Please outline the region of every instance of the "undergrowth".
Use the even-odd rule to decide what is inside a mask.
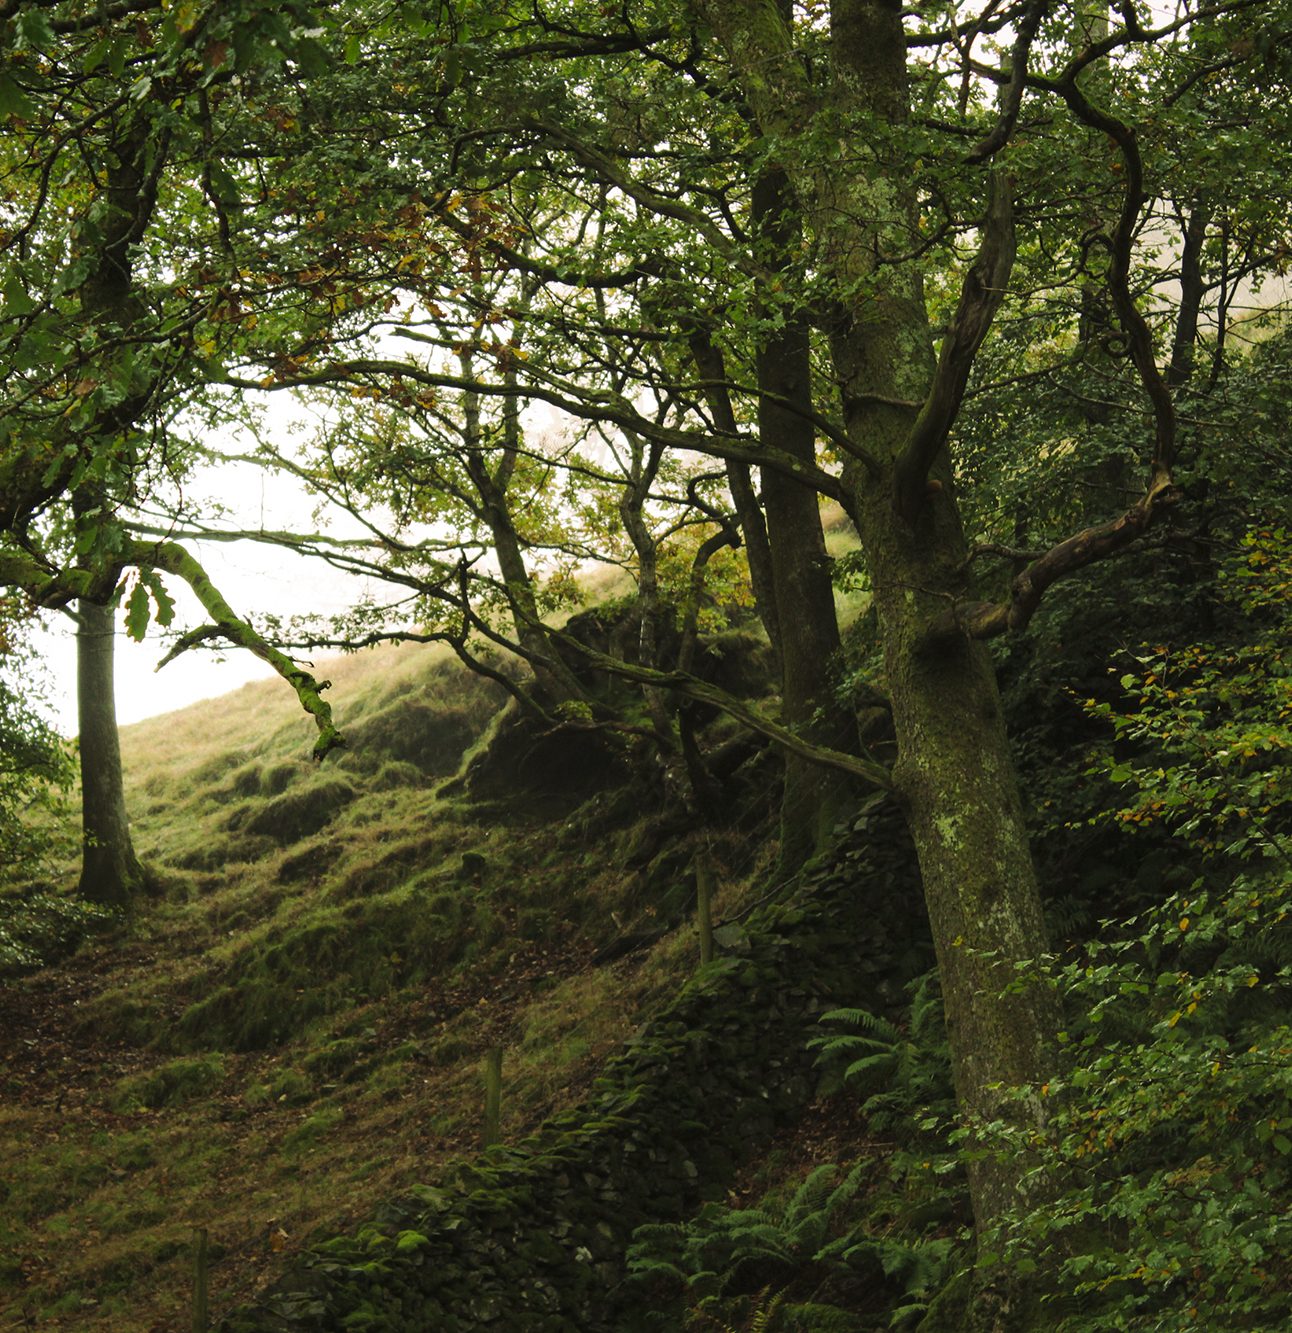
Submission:
[[[109,919],[58,891],[33,887],[5,900],[0,967],[29,972],[83,945],[65,971],[46,968],[12,996],[0,1139],[10,1163],[0,1190],[0,1309],[67,1333],[176,1328],[189,1318],[193,1226],[210,1232],[214,1309],[244,1300],[301,1245],[351,1222],[435,1170],[436,1161],[475,1151],[480,1131],[483,1051],[506,1045],[503,1135],[515,1137],[570,1101],[629,1030],[638,1004],[672,984],[666,955],[589,971],[588,959],[613,925],[604,904],[631,896],[579,828],[532,819],[521,802],[504,822],[437,788],[471,736],[485,731],[497,700],[438,653],[404,649],[346,659],[328,668],[354,749],[341,767],[319,770],[307,762],[311,731],[273,681],[123,731],[123,751],[136,846],[162,888],[139,910],[130,935],[94,941]],[[48,881],[74,883],[75,861],[51,859]],[[420,722],[401,731],[394,721],[410,703]],[[418,739],[449,747],[423,756]]]

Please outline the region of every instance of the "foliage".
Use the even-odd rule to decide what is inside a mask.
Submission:
[[[685,1223],[639,1227],[627,1255],[631,1280],[648,1292],[654,1311],[650,1326],[676,1328],[680,1305],[689,1329],[742,1327],[805,1331],[855,1328],[862,1305],[903,1292],[898,1304],[903,1319],[916,1310],[909,1297],[925,1295],[943,1279],[942,1262],[950,1246],[936,1241],[913,1247],[897,1236],[882,1236],[870,1225],[861,1206],[869,1172],[864,1162],[844,1173],[838,1166],[817,1165],[791,1190],[771,1194],[754,1206],[738,1208],[711,1202]]]
[[[91,903],[46,892],[34,892],[21,895],[0,895],[0,977],[32,971],[55,961],[73,951],[86,935],[115,923],[119,918],[111,910]]]
[[[1282,527],[1252,530],[1220,574],[1221,601],[1237,608],[1242,631],[1225,641],[1142,650],[1124,662],[1118,704],[1087,700],[1088,714],[1111,727],[1114,750],[1091,775],[1108,777],[1121,802],[1098,818],[1146,838],[1167,837],[1194,877],[1151,909],[1130,919],[1104,922],[1100,936],[1042,970],[1065,1000],[1068,1018],[1056,1071],[1040,1091],[1049,1110],[1047,1145],[1069,1182],[1058,1199],[1025,1216],[1003,1252],[1006,1263],[1052,1263],[1081,1310],[1063,1305],[1055,1326],[1065,1329],[1273,1328],[1292,1318],[1288,1258],[1292,1229],[1292,1032],[1286,1023],[1292,994],[1292,787],[1289,782],[1288,538]],[[1027,1145],[1006,1136],[1004,1151],[1024,1151]]]
[[[1169,899],[1160,910],[1126,923],[1050,974],[1069,1002],[1072,1018],[1061,1038],[1062,1060],[1041,1092],[1049,1109],[1048,1151],[1071,1183],[1053,1200],[1023,1217],[1003,1259],[1014,1264],[1053,1263],[1075,1307],[1062,1303],[1054,1327],[1064,1329],[1275,1328],[1292,1316],[1287,1255],[1292,1239],[1292,1032],[1284,1020],[1292,987],[1292,944],[1287,925],[1292,889],[1285,879],[1260,893],[1241,880],[1225,895],[1199,893]],[[1025,1151],[1030,1146],[1006,1137],[1002,1151]]]
[[[713,1326],[696,1315],[734,1317],[753,1290],[761,1297],[770,1282],[778,1287],[811,1271],[819,1286],[861,1278],[869,1266],[857,1262],[860,1252],[873,1262],[864,1237],[854,1233],[848,1215],[864,1180],[864,1167],[857,1166],[841,1178],[838,1167],[823,1165],[814,1169],[784,1201],[771,1198],[754,1207],[737,1209],[709,1202],[686,1223],[640,1227],[627,1254],[630,1274],[639,1282],[684,1287],[690,1312],[686,1327]],[[800,1328],[803,1303],[788,1302],[781,1296],[767,1327]],[[657,1326],[674,1327],[675,1313],[670,1309],[656,1309]]]
[[[870,1131],[896,1135],[898,1147],[888,1160],[889,1183],[864,1161],[845,1172],[838,1166],[818,1165],[797,1183],[744,1208],[711,1202],[685,1223],[639,1228],[628,1256],[631,1279],[651,1295],[657,1326],[672,1327],[684,1316],[688,1329],[747,1328],[818,1330],[857,1328],[860,1310],[874,1306],[876,1326],[906,1327],[921,1314],[945,1279],[958,1250],[953,1236],[927,1232],[924,1209],[940,1195],[957,1192],[950,1174],[959,1164],[942,1139],[927,1132],[952,1112],[953,1102],[937,975],[928,973],[908,984],[912,1000],[907,1022],[901,1024],[859,1007],[831,1009],[819,1021],[836,1031],[809,1040],[823,1075],[820,1092],[829,1095],[843,1088],[858,1095]]]
[[[30,871],[58,833],[61,818],[66,814],[60,796],[72,780],[74,769],[71,747],[57,733],[42,714],[39,666],[27,652],[0,645],[0,861],[11,875]]]
[[[842,502],[864,531],[900,765],[940,946],[974,936],[944,978],[967,1111],[993,1106],[1008,1040],[1029,1059],[1052,1029],[973,970],[1002,943],[1040,949],[1037,910],[992,683],[981,654],[943,651],[964,638],[1025,628],[1036,593],[1145,535],[1144,556],[1118,575],[1103,571],[1071,598],[1071,634],[1042,646],[1029,666],[1063,698],[1076,744],[1023,738],[1067,936],[1106,892],[1122,918],[1171,891],[1171,911],[1111,930],[1077,974],[1063,976],[1103,1035],[1068,1043],[1082,1054],[1046,1087],[1079,1092],[1053,1119],[1116,1109],[1108,1193],[1081,1213],[1130,1229],[1140,1249],[1169,1209],[1136,1230],[1114,1214],[1183,1131],[1132,1098],[1134,1060],[1145,1061],[1169,1106],[1206,1070],[1270,1130],[1245,1148],[1253,1209],[1279,1187],[1283,1115],[1259,1095],[1242,1051],[1282,1052],[1279,924],[1266,919],[1287,874],[1286,576],[1235,594],[1215,633],[1150,634],[1154,597],[1162,620],[1187,604],[1171,579],[1183,569],[1197,590],[1214,578],[1232,532],[1207,525],[1281,467],[1284,348],[1234,367],[1232,307],[1243,284],[1287,269],[1287,6],[1221,0],[1162,21],[1136,8],[186,4],[96,11],[61,1],[5,14],[0,112],[4,231],[0,356],[13,366],[0,399],[4,578],[51,603],[115,590],[124,566],[138,567],[126,599],[131,633],[170,618],[159,570],[189,580],[221,633],[273,658],[178,546],[157,546],[143,508],[161,502],[165,532],[191,515],[176,483],[203,452],[174,413],[200,404],[214,422],[253,417],[252,395],[308,392],[322,423],[299,453],[259,452],[363,526],[355,543],[275,534],[348,572],[381,576],[405,599],[390,609],[368,604],[343,619],[344,631],[436,636],[519,692],[479,646],[512,643],[535,666],[534,711],[659,746],[666,777],[687,738],[653,689],[648,713],[616,711],[563,658],[541,615],[569,603],[576,560],[603,559],[629,571],[641,592],[624,636],[649,666],[687,662],[656,620],[678,606],[714,622],[710,597],[745,599],[729,527],[742,468],[755,514],[742,517],[752,579],[757,499],[776,466]],[[506,935],[487,895],[413,892],[400,862],[369,857],[316,912],[277,911],[288,885],[329,873],[331,833],[372,815],[358,782],[318,782],[224,814],[180,863],[212,911],[258,923],[213,955],[178,1026],[247,1045],[296,1032],[354,999],[425,981],[474,925],[478,941]],[[918,991],[909,1026],[856,1010],[862,1032],[825,1041],[875,1124],[904,1140],[894,1167],[913,1177],[920,1142],[947,1096],[941,1038]],[[771,403],[758,362],[782,330],[800,323],[820,362],[804,454],[790,466],[760,417]],[[1159,578],[1166,514],[1196,518],[1189,562]],[[1251,526],[1247,564],[1283,570],[1285,520]],[[813,1264],[812,1210],[773,1213],[789,1254]],[[276,855],[276,880],[267,893],[239,895],[227,882]],[[786,215],[769,224],[754,196],[784,169]],[[279,657],[333,745],[319,686]],[[225,799],[253,800],[259,771],[236,762]],[[1113,662],[1088,629],[1146,645]],[[1220,1272],[1244,1291],[1234,1252],[1215,1240]],[[274,849],[334,817],[327,841]],[[535,424],[538,405],[562,415],[546,436]],[[340,972],[321,987],[312,971],[320,955]],[[1133,886],[1114,853],[1130,849],[1138,863]],[[1066,668],[1099,657],[1098,680]]]
[[[860,1032],[837,1030],[834,1035],[813,1037],[808,1046],[818,1050],[817,1062],[824,1072],[822,1091],[829,1094],[844,1086],[862,1098],[862,1109],[873,1128],[885,1132],[909,1126],[917,1117],[945,1109],[951,1096],[949,1057],[937,973],[927,973],[907,985],[911,998],[908,1020],[902,1025],[862,1009],[836,1009],[823,1014],[821,1021],[838,1029],[857,1028]]]
[[[1126,706],[1087,699],[1088,713],[1110,725],[1113,745],[1101,764],[1108,781],[1121,787],[1121,808],[1105,816],[1138,829],[1161,825],[1169,837],[1186,840],[1192,856],[1210,873],[1223,873],[1226,866],[1286,856],[1279,850],[1292,832],[1292,647],[1289,643],[1288,593],[1292,588],[1292,538],[1284,527],[1250,531],[1218,577],[1222,596],[1249,628],[1226,642],[1160,646],[1127,656],[1119,682]]]
[[[143,1108],[155,1110],[209,1095],[223,1080],[225,1069],[224,1057],[216,1052],[196,1057],[176,1059],[146,1073],[127,1077],[118,1084],[112,1099],[113,1109],[119,1113],[128,1113]]]

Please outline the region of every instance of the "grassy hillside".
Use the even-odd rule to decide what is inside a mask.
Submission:
[[[469,802],[453,782],[500,708],[497,691],[433,649],[382,649],[326,665],[335,707],[351,748],[319,769],[308,760],[312,726],[276,680],[124,730],[123,747],[137,849],[161,881],[131,929],[101,938],[63,964],[0,988],[3,1089],[0,1140],[8,1165],[0,1190],[0,1328],[171,1330],[188,1324],[193,1228],[211,1233],[213,1312],[249,1298],[308,1240],[343,1229],[480,1140],[483,1054],[495,1044],[506,1048],[503,1136],[513,1138],[577,1097],[607,1054],[640,1022],[641,1012],[693,967],[694,937],[688,927],[600,966],[598,950],[681,912],[675,885],[692,849],[663,833],[637,797],[586,802],[588,772],[571,765],[568,792],[551,757],[527,779],[523,753],[505,799]],[[735,841],[714,848],[723,871],[719,911],[734,903],[764,856]]]

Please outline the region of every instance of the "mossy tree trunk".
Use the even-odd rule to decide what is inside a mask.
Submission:
[[[817,491],[807,484],[768,467],[761,477],[778,625],[782,627],[780,649],[783,721],[808,740],[844,752],[856,752],[856,724],[837,703],[834,682],[841,646]],[[768,320],[773,328],[757,349],[758,421],[760,443],[810,464],[815,461],[815,429],[810,417],[813,405],[809,330],[801,311],[790,310],[782,321]],[[795,871],[821,847],[856,796],[845,780],[796,755],[786,755],[781,818],[781,869]],[[755,224],[774,267],[789,271],[791,249],[801,238],[796,199],[783,169],[766,169],[754,183],[752,201]]]
[[[907,117],[906,50],[899,8],[878,0],[836,0],[831,9],[831,83],[825,94],[812,84],[776,0],[698,0],[697,6],[725,48],[763,133],[783,146],[785,164],[838,297],[828,333],[847,435],[854,447],[843,476],[873,585],[898,748],[894,779],[916,845],[939,962],[959,1106],[969,1123],[1018,1114],[1005,1089],[1038,1082],[1055,1025],[1050,998],[1036,989],[1012,989],[1017,963],[1035,958],[1046,946],[1037,886],[991,661],[981,644],[938,630],[938,618],[966,589],[967,554],[945,446],[911,446],[935,381],[931,334],[918,265],[885,259],[918,251],[908,168],[894,135],[862,133],[865,126],[900,126]],[[1019,1203],[1034,1163],[1017,1158],[970,1162],[970,1190],[980,1235],[998,1223]],[[1016,1328],[1027,1323],[1016,1292],[995,1291],[978,1304],[974,1327]],[[807,134],[821,106],[854,130],[825,136]]]
[[[82,795],[82,867],[79,892],[92,901],[127,909],[146,881],[132,845],[126,809],[115,706],[114,657],[115,610],[111,600],[120,575],[119,555],[122,544],[116,508],[132,494],[137,463],[137,424],[148,412],[156,385],[151,377],[134,371],[133,333],[147,313],[135,284],[134,250],[145,234],[156,206],[158,174],[166,152],[165,136],[153,133],[147,115],[125,111],[114,124],[102,185],[102,221],[89,272],[79,292],[82,315],[95,337],[111,348],[103,370],[123,391],[119,399],[99,413],[79,446],[88,475],[70,494],[79,543],[94,581],[92,594],[77,602],[78,717]]]
[[[145,873],[133,847],[127,813],[116,715],[114,672],[115,614],[113,607],[81,599],[77,608],[77,636],[79,747],[82,800],[82,868],[78,892],[91,901],[128,910],[145,883]]]

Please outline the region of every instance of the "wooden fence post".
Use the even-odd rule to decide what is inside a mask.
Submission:
[[[194,1273],[192,1333],[208,1333],[209,1325],[209,1305],[208,1274],[209,1270],[208,1233],[205,1228],[194,1228]]]
[[[494,1047],[487,1051],[485,1069],[485,1106],[482,1142],[485,1148],[500,1141],[501,1133],[501,1104],[503,1051],[501,1047]]]

